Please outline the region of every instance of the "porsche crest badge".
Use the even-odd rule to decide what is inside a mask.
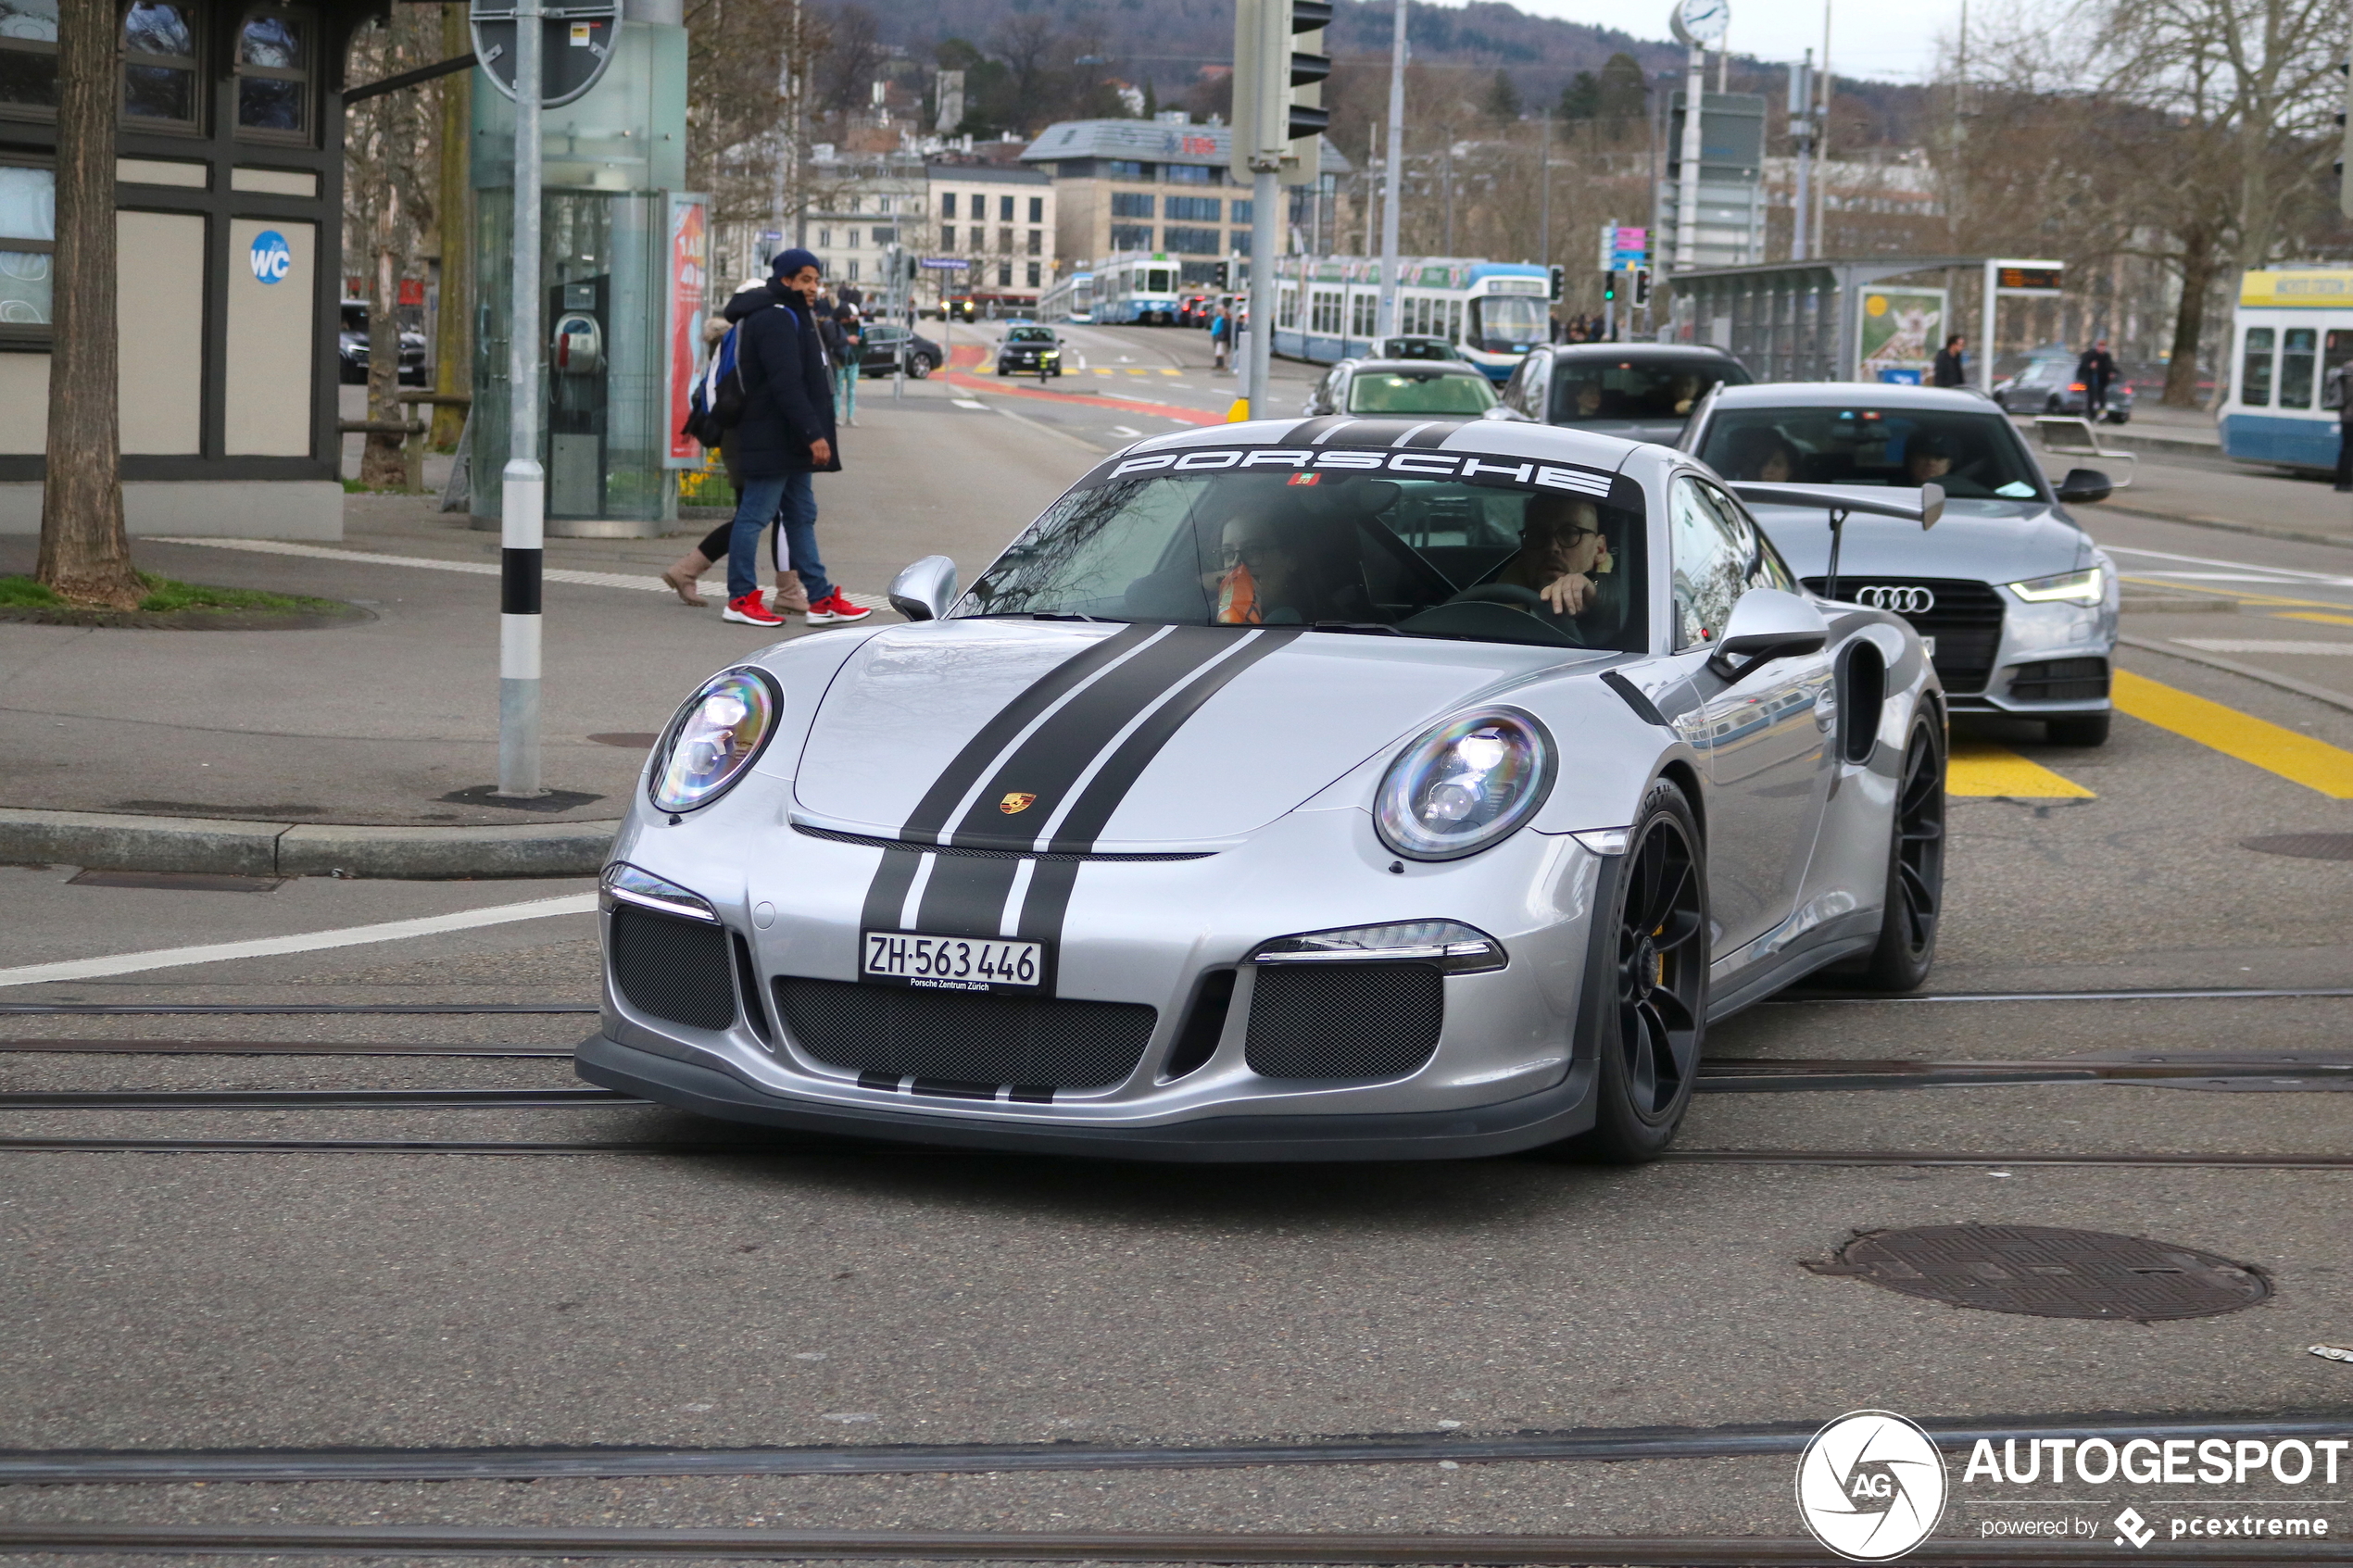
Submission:
[[[1008,815],[1016,814],[1029,808],[1037,799],[1036,794],[1026,792],[1009,792],[1001,797],[998,804],[1001,813]]]

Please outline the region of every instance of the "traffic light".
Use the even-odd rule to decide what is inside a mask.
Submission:
[[[1604,303],[1615,301],[1617,295],[1619,273],[1606,270],[1604,274],[1602,295]],[[1557,293],[1554,297],[1559,297]]]
[[[1319,137],[1329,124],[1329,113],[1321,107],[1321,83],[1331,72],[1331,61],[1323,52],[1323,32],[1334,14],[1331,0],[1237,0],[1230,168],[1238,180],[1247,183],[1263,167],[1277,169],[1284,184],[1304,184],[1319,178],[1319,156],[1314,145],[1302,152],[1296,143]]]
[[[1221,292],[1228,291],[1231,287],[1231,272],[1232,269],[1230,261],[1221,260],[1213,264],[1213,273],[1212,280],[1214,288]]]
[[[1565,295],[1566,278],[1566,269],[1559,265],[1552,265],[1549,270],[1549,297],[1552,302],[1557,303],[1562,300]]]
[[[1632,275],[1631,304],[1638,307],[1647,307],[1650,302],[1653,277],[1652,269],[1646,265],[1634,268]]]

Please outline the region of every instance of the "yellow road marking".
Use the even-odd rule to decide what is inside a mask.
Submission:
[[[1173,368],[1160,368],[1159,373],[1168,376],[1175,376],[1183,372],[1178,369]]]
[[[2119,669],[2114,675],[2114,702],[2119,710],[2337,799],[2353,798],[2353,754],[2322,741]]]
[[[2271,618],[2286,619],[2339,625],[2353,626],[2353,616],[2309,611],[2288,611],[2276,614]]]
[[[2005,747],[1981,740],[1955,740],[1949,753],[1946,791],[1951,796],[2029,798],[2094,798],[2095,793]]]

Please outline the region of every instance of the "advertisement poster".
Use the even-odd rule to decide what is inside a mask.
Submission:
[[[1859,336],[1860,380],[1922,385],[1927,381],[1944,327],[1948,293],[1942,289],[1911,288],[1889,289],[1873,288],[1864,292]]]
[[[669,207],[665,337],[668,446],[663,466],[673,469],[694,469],[702,463],[702,445],[681,433],[701,360],[701,323],[705,318],[709,258],[708,202],[703,195],[672,193]]]

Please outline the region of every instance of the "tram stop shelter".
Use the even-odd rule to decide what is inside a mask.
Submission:
[[[1932,358],[1947,334],[1962,331],[1973,341],[1986,257],[1895,256],[1696,269],[1667,275],[1662,281],[1670,293],[1662,340],[1718,346],[1739,358],[1758,381],[1882,381],[1925,383]]]

